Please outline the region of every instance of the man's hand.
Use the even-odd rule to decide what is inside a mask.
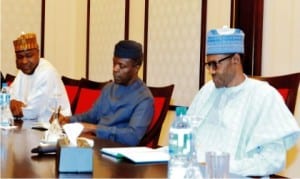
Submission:
[[[97,125],[89,123],[83,122],[80,123],[84,126],[84,128],[80,136],[81,137],[85,137],[91,139],[97,138],[96,137],[96,131]]]
[[[51,124],[57,115],[58,117],[58,121],[61,126],[65,124],[70,122],[70,117],[64,116],[61,114],[60,113],[58,114],[53,113],[49,121]]]
[[[80,123],[84,126],[84,128],[82,132],[87,133],[91,133],[95,134],[96,133],[97,125],[89,123],[83,122]]]
[[[23,102],[19,101],[13,99],[13,100],[10,101],[10,109],[12,113],[13,116],[16,117],[23,117],[22,107],[26,107],[26,106]]]

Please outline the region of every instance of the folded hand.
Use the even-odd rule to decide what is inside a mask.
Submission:
[[[22,107],[26,107],[26,106],[22,101],[18,101],[13,99],[13,100],[10,101],[10,109],[12,113],[13,116],[16,117],[23,117]]]

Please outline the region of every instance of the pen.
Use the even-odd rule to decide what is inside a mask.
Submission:
[[[61,105],[59,105],[56,115],[57,120],[59,118],[59,114],[61,109]]]
[[[61,109],[61,105],[59,105],[57,112],[57,114],[59,114]]]

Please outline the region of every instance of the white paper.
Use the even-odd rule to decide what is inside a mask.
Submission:
[[[104,154],[110,155],[115,157],[118,158],[126,158],[130,160],[135,163],[145,163],[162,162],[166,162],[169,160],[169,156],[168,151],[163,148],[154,149],[147,147],[118,147],[116,148],[110,147],[106,148],[102,148],[101,151]]]

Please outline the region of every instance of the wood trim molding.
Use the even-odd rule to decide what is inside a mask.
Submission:
[[[41,35],[40,33],[41,40],[40,45],[40,56],[43,57],[44,57],[44,49],[45,33],[45,0],[42,0],[41,3],[41,33],[40,31]]]
[[[143,68],[143,80],[145,84],[147,81],[147,57],[148,41],[148,26],[149,10],[149,0],[145,0],[145,4],[144,25],[144,51]]]
[[[201,27],[200,26],[201,32],[200,49],[200,57],[199,78],[199,89],[204,85],[205,81],[205,66],[204,68],[206,53],[206,41],[207,23],[207,0],[202,0],[201,15],[201,23],[200,21]]]
[[[264,1],[262,0],[249,1],[245,0],[231,0],[231,21],[232,27],[240,28],[244,31],[245,35],[245,43],[244,66],[244,72],[248,75],[261,75],[261,61],[262,55],[263,21],[263,17]]]
[[[90,5],[90,0],[87,0],[87,12],[86,33],[86,65],[85,69],[86,73],[85,75],[86,79],[89,79],[89,62],[90,58],[89,60],[90,44],[90,7],[91,3]]]
[[[130,13],[130,2],[131,1],[127,0],[125,2],[125,20],[124,39],[127,40],[129,39],[129,29]]]

